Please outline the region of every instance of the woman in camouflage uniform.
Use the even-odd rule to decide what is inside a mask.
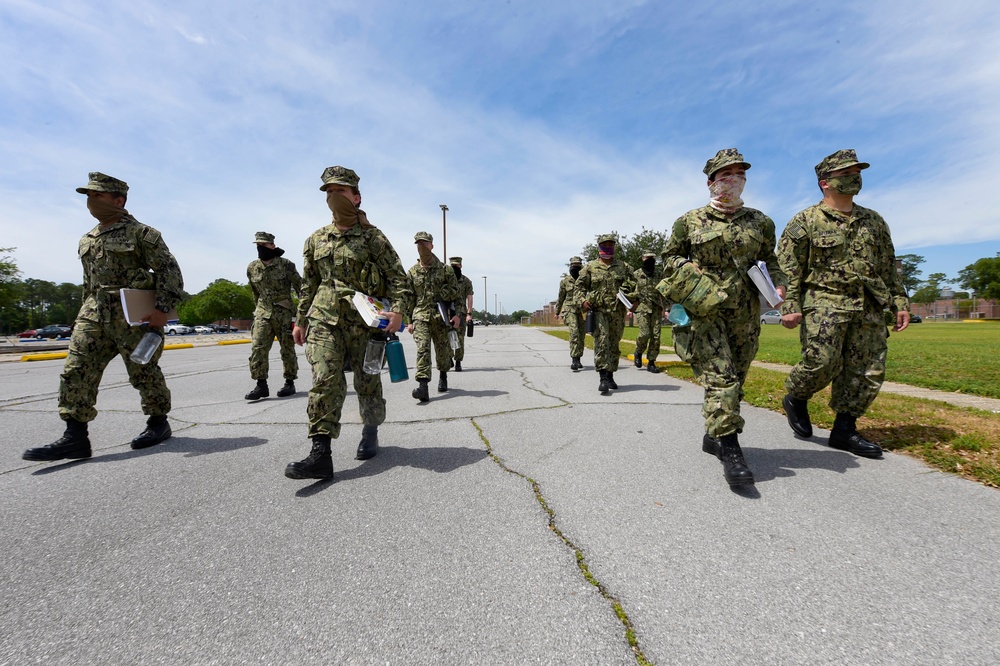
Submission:
[[[626,264],[614,255],[618,237],[614,234],[603,234],[597,238],[598,250],[598,260],[589,262],[581,271],[574,292],[584,312],[593,310],[595,314],[594,343],[595,367],[600,374],[599,392],[604,395],[619,387],[613,378],[618,368],[620,357],[619,343],[623,335],[626,307],[618,297],[619,291],[630,292],[634,289],[631,272]]]

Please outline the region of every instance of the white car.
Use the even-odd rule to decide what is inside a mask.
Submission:
[[[185,325],[177,323],[173,324],[168,324],[164,326],[164,333],[167,335],[185,335],[191,333],[192,329]]]
[[[760,321],[761,325],[770,324],[780,324],[781,319],[781,315],[780,311],[775,309],[776,310],[770,310],[763,313],[762,312]]]
[[[193,329],[195,334],[212,334],[215,332],[213,328],[209,326],[201,325],[197,325],[193,327]]]

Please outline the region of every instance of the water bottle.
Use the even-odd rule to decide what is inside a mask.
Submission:
[[[392,383],[397,383],[403,381],[407,381],[409,378],[405,359],[401,342],[395,335],[390,335],[385,345],[385,354],[388,360],[390,378]]]
[[[458,333],[455,329],[450,329],[448,332],[448,337],[450,346],[453,351],[457,351],[460,347],[460,342],[459,338]]]
[[[667,319],[672,323],[680,327],[688,326],[690,323],[690,318],[684,307],[679,303],[675,303],[671,306]]]
[[[586,319],[585,324],[585,333],[593,335],[595,330],[596,323],[595,318],[596,318],[595,311],[591,309],[587,311]]]
[[[374,334],[367,342],[363,366],[363,370],[366,374],[373,375],[380,374],[382,366],[386,343],[384,338]]]
[[[474,324],[473,320],[468,320],[466,327],[466,333],[467,337],[473,337],[474,331]]]
[[[148,364],[157,350],[159,349],[163,339],[159,333],[153,330],[148,330],[144,335],[130,356],[130,360],[135,363],[143,365]]]

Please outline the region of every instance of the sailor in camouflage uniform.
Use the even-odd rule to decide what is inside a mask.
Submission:
[[[613,234],[602,234],[597,238],[598,260],[589,262],[581,271],[574,288],[574,295],[584,312],[593,310],[595,314],[594,341],[595,368],[600,374],[599,392],[606,396],[610,390],[619,388],[613,377],[618,368],[620,357],[619,344],[624,331],[626,307],[618,297],[619,290],[627,294],[634,289],[631,273],[626,264],[616,256],[617,235]]]
[[[267,380],[269,371],[269,355],[274,339],[278,338],[284,373],[285,384],[277,393],[278,398],[295,394],[294,381],[297,377],[298,365],[291,328],[294,309],[291,295],[298,296],[301,286],[301,279],[293,262],[283,257],[284,250],[275,246],[275,236],[267,232],[257,232],[255,236],[258,258],[250,263],[247,269],[247,277],[255,303],[254,321],[252,325],[252,346],[249,361],[251,376],[258,384],[245,396],[246,400],[254,401],[269,395]]]
[[[576,281],[582,269],[582,259],[578,256],[573,256],[569,261],[569,274],[563,276],[560,282],[556,309],[556,313],[561,316],[569,332],[570,353],[572,361],[570,367],[575,372],[583,368],[581,361],[585,346],[584,342],[585,334],[584,322],[580,304],[575,298],[575,289]]]
[[[642,254],[642,267],[634,272],[635,290],[635,317],[639,329],[634,357],[634,366],[641,369],[643,353],[647,358],[647,370],[652,373],[661,373],[655,362],[660,350],[661,338],[661,327],[664,308],[663,297],[656,287],[663,277],[661,268],[656,266],[656,252],[649,251]]]
[[[837,414],[828,445],[863,457],[878,458],[883,454],[881,448],[857,432],[856,419],[863,415],[877,395],[884,380],[888,334],[883,313],[891,311],[896,332],[908,327],[910,317],[907,295],[895,267],[894,248],[886,221],[876,212],[852,202],[862,185],[861,171],[871,165],[859,161],[854,150],[845,149],[826,157],[814,168],[824,200],[795,215],[784,230],[778,246],[780,262],[789,279],[788,295],[782,309],[782,326],[793,329],[801,323],[802,360],[789,373],[783,405],[793,432],[805,438],[813,434],[806,401],[832,382],[830,406]]]
[[[362,460],[374,457],[378,448],[377,429],[386,415],[380,375],[362,372],[366,347],[374,329],[366,324],[352,303],[353,293],[369,288],[374,283],[370,273],[377,272],[389,303],[387,331],[399,330],[403,311],[410,296],[405,275],[398,255],[385,235],[370,223],[360,205],[359,177],[353,170],[340,166],[326,168],[321,177],[328,206],[333,213],[332,223],[317,230],[305,241],[301,295],[293,337],[297,345],[305,345],[306,357],[312,368],[313,385],[309,393],[307,410],[312,447],[309,455],[302,461],[290,463],[284,473],[294,479],[332,479],[331,439],[340,436],[341,413],[347,390],[343,361],[350,358],[363,427],[356,458]]]
[[[132,449],[142,449],[159,443],[172,436],[167,416],[171,408],[171,395],[158,364],[162,345],[146,365],[134,363],[129,357],[147,331],[145,327],[129,325],[124,316],[119,289],[126,288],[155,290],[155,309],[140,319],[160,331],[167,322],[167,314],[180,302],[183,286],[180,268],[157,230],[140,223],[124,208],[129,187],[125,182],[98,172],[91,172],[88,184],[76,191],[87,196],[87,208],[100,223],[83,236],[79,244],[79,257],[83,266],[83,301],[75,323],[60,385],[59,412],[66,425],[65,434],[53,444],[24,451],[23,459],[44,461],[89,458],[92,454],[87,424],[95,418],[98,389],[105,368],[116,355],[123,359],[131,384],[139,391],[143,413],[147,416],[147,428],[131,442]]]
[[[431,345],[433,341],[436,366],[439,372],[438,392],[448,391],[447,373],[452,366],[453,353],[448,338],[448,331],[459,327],[460,320],[456,313],[458,309],[456,303],[459,297],[459,286],[454,271],[439,260],[433,253],[433,238],[430,233],[421,231],[414,236],[420,260],[408,270],[408,276],[414,296],[409,325],[406,329],[412,334],[417,347],[416,372],[417,387],[412,392],[413,397],[421,402],[429,401],[428,383],[431,377]],[[439,313],[438,302],[445,303],[449,320],[447,326]]]
[[[739,412],[744,382],[757,349],[760,327],[760,305],[758,293],[747,274],[747,269],[757,261],[764,261],[780,295],[784,294],[785,279],[775,256],[775,229],[773,221],[758,210],[744,207],[741,195],[750,166],[736,148],[722,149],[707,162],[703,171],[708,177],[710,201],[706,206],[687,212],[676,221],[662,253],[665,275],[669,280],[684,264],[691,264],[695,272],[715,279],[724,293],[725,299],[707,316],[691,316],[689,326],[674,326],[672,330],[675,350],[682,359],[690,364],[699,382],[705,389],[702,413],[707,427],[701,448],[722,460],[725,480],[732,486],[753,484],[754,478],[744,459],[738,439],[745,423]]]
[[[462,257],[449,257],[449,263],[454,270],[459,287],[459,295],[456,301],[457,315],[461,323],[458,329],[459,341],[459,348],[454,352],[455,372],[461,372],[464,358],[466,331],[467,327],[472,321],[472,314],[474,289],[472,281],[466,276],[462,274]]]

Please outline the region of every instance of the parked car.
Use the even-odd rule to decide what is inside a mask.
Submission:
[[[781,318],[781,314],[779,310],[775,309],[774,310],[770,310],[763,313],[762,312],[760,322],[762,325],[769,324],[780,324]]]
[[[922,323],[922,319],[921,315],[911,314],[910,321],[910,323]]]
[[[36,334],[36,329],[29,329],[18,334],[18,338],[34,338]]]
[[[220,325],[212,325],[215,331],[215,332],[222,333],[234,332],[238,330],[234,327],[229,326],[224,324]]]
[[[50,325],[35,331],[35,338],[38,339],[50,338],[52,339],[68,337],[71,333],[72,329],[68,326],[62,325]]]
[[[164,333],[167,335],[185,335],[193,332],[191,328],[182,324],[176,323],[174,324],[168,324],[164,326]]]
[[[211,334],[216,331],[210,326],[204,325],[197,325],[193,327],[194,333],[199,334]]]

